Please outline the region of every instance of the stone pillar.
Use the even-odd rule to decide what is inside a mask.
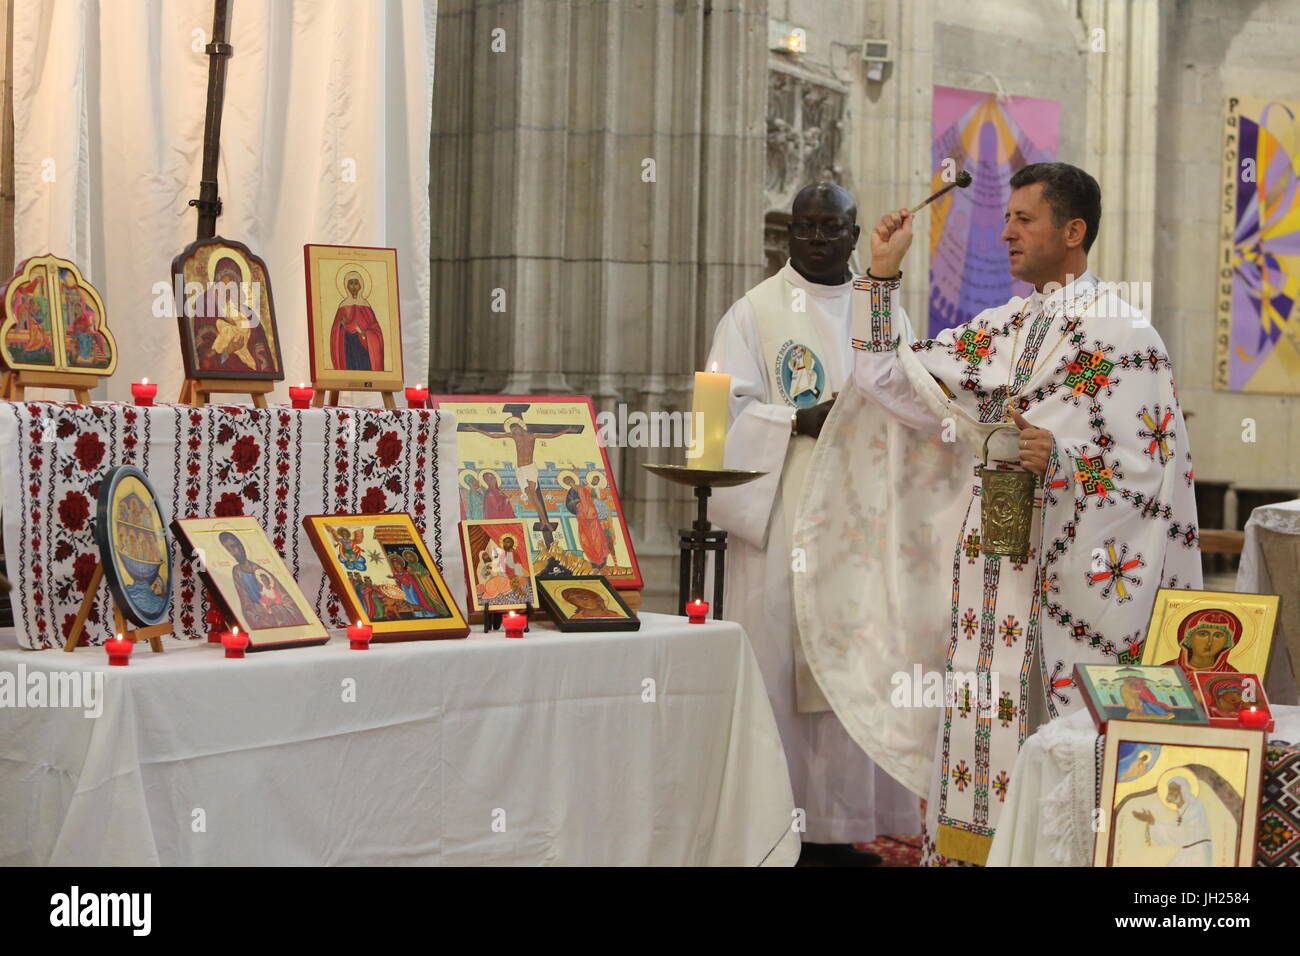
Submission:
[[[722,312],[762,276],[762,189],[766,56],[766,4],[760,0],[727,2],[652,0],[595,4],[566,0],[507,0],[492,4],[447,0],[440,4],[431,158],[432,347],[429,379],[435,391],[591,394],[600,410],[674,411],[689,407],[691,381]],[[641,461],[682,461],[680,449],[608,449],[648,584],[672,590],[675,531],[687,518],[687,496],[640,469]]]
[[[1100,181],[1103,198],[1103,220],[1097,244],[1090,256],[1090,269],[1105,281],[1150,284],[1155,278],[1157,98],[1160,62],[1159,0],[1084,0],[1081,6],[1088,73],[1086,167]],[[1151,312],[1151,302],[1134,302],[1146,312]]]
[[[854,170],[862,235],[858,250],[858,267],[864,272],[870,264],[869,232],[883,211],[917,203],[927,194],[931,176],[931,118],[933,91],[933,62],[934,0],[873,0],[869,6],[868,33],[891,41],[894,57],[880,81],[866,80],[853,100],[858,162]],[[928,328],[928,295],[930,262],[929,215],[920,215],[914,222],[914,238],[904,263],[903,304],[916,330]]]

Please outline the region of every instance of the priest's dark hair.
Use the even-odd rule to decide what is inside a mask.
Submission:
[[[1026,165],[1012,175],[1010,182],[1012,189],[1039,183],[1043,185],[1042,196],[1053,210],[1053,224],[1059,228],[1072,219],[1078,218],[1084,221],[1086,229],[1083,245],[1085,254],[1090,250],[1097,236],[1101,214],[1101,193],[1099,185],[1093,176],[1078,167],[1062,162],[1046,162]]]

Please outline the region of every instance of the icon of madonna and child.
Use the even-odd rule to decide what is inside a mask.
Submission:
[[[309,622],[296,604],[292,595],[273,570],[249,557],[244,542],[233,531],[222,531],[218,537],[218,541],[235,562],[230,571],[235,592],[239,598],[241,615],[249,629],[256,630],[287,627],[304,626]]]
[[[1160,662],[1166,665],[1178,665],[1191,681],[1193,673],[1205,671],[1237,673],[1238,669],[1229,663],[1229,657],[1242,638],[1243,629],[1241,620],[1232,612],[1225,609],[1209,608],[1190,614],[1179,625],[1177,635],[1178,656],[1173,659]]]

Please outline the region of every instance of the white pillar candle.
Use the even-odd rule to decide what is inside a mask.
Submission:
[[[689,467],[710,470],[721,470],[723,466],[728,418],[731,375],[712,372],[695,372],[692,412],[692,434],[694,449],[688,448],[687,463]],[[690,451],[698,452],[695,457],[691,457]]]

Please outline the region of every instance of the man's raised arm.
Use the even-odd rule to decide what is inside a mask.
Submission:
[[[906,208],[885,213],[870,234],[871,266],[866,276],[854,281],[852,309],[853,385],[873,399],[910,428],[925,431],[938,431],[942,426],[941,421],[923,405],[898,361],[896,353],[902,335],[910,329],[905,313],[895,301],[901,282],[901,262],[912,240],[912,217]]]

